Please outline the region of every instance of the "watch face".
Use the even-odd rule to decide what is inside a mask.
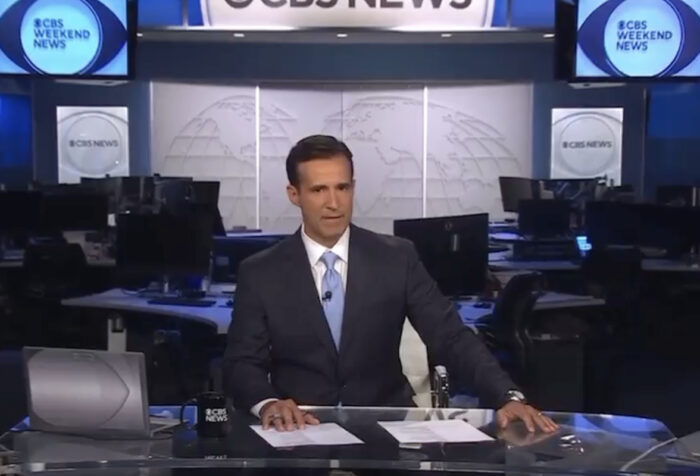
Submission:
[[[517,390],[512,390],[507,393],[509,399],[517,401],[523,402],[526,400],[524,394],[521,392]]]

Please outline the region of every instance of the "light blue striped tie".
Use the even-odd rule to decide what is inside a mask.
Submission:
[[[323,308],[336,348],[339,349],[341,334],[344,304],[344,293],[342,281],[340,274],[335,270],[334,264],[340,258],[331,251],[327,251],[319,258],[326,265],[326,270],[323,276],[321,294]]]

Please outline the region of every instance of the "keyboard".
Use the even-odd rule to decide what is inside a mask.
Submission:
[[[209,307],[213,306],[217,302],[214,300],[210,300],[194,298],[178,297],[162,297],[149,299],[147,304],[164,305],[180,306],[191,307]]]
[[[2,256],[2,261],[6,261],[10,262],[17,261],[23,261],[24,257],[24,250],[17,250],[11,249],[9,250],[5,250]]]
[[[170,429],[180,425],[181,424],[179,419],[153,416],[149,416],[149,431],[151,436],[158,432]]]

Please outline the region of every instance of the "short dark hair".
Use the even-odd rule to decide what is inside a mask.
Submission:
[[[350,163],[351,177],[354,176],[353,154],[344,142],[329,135],[312,135],[302,139],[292,147],[286,160],[286,170],[289,183],[295,186],[299,186],[298,164],[317,159],[327,159],[338,155],[342,155],[346,157]]]

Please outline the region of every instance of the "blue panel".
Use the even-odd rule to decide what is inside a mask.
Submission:
[[[182,25],[183,21],[182,12],[182,0],[140,0],[138,3],[138,22],[140,26],[177,26]]]
[[[189,25],[196,26],[200,26],[204,25],[202,13],[201,8],[201,0],[188,0],[188,5]]]
[[[554,28],[555,6],[555,0],[512,0],[511,26],[520,28],[537,27]]]
[[[494,10],[492,22],[492,26],[497,27],[505,27],[507,24],[507,16],[508,0],[495,0]]]
[[[700,121],[700,84],[658,84],[649,88],[649,108],[647,133],[650,138],[700,138],[700,129],[698,125]]]
[[[0,95],[0,182],[11,187],[24,185],[32,179],[32,120],[31,101],[29,96],[11,95]]]
[[[656,83],[648,88],[647,139],[645,145],[644,178],[646,199],[653,199],[658,185],[700,185],[700,163],[697,152],[700,147],[700,130],[697,125],[700,121],[700,84],[660,84]]]

